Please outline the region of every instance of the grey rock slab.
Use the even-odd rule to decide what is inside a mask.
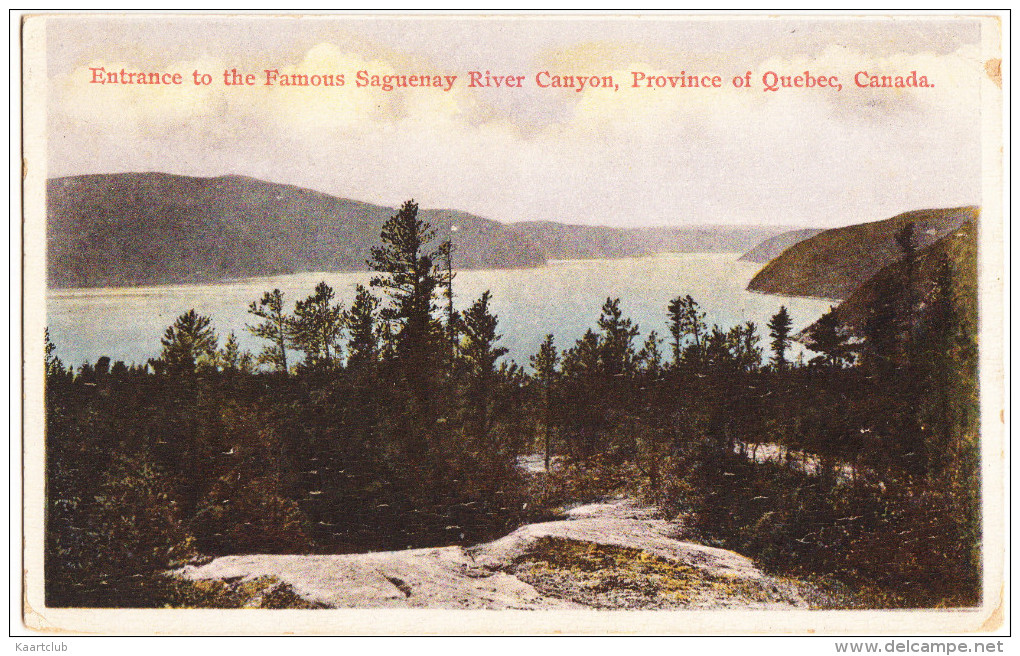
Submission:
[[[341,555],[251,555],[222,557],[200,567],[186,567],[178,573],[190,580],[274,577],[289,585],[298,596],[310,602],[336,608],[375,608],[400,607],[514,609],[578,607],[571,603],[544,597],[531,586],[511,575],[478,567],[464,549],[457,547]]]
[[[297,595],[310,602],[336,608],[375,608],[398,607],[496,609],[584,608],[581,604],[543,594],[509,572],[516,560],[522,557],[542,538],[550,537],[643,550],[663,558],[701,569],[706,574],[760,583],[766,578],[750,559],[734,552],[675,539],[676,525],[655,517],[655,510],[624,500],[574,507],[566,512],[567,519],[528,525],[494,541],[465,549],[459,546],[343,555],[245,555],[220,557],[202,566],[188,566],[175,573],[191,580],[216,579],[221,580],[244,579],[271,576],[290,586]]]

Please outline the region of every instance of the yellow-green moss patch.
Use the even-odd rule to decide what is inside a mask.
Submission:
[[[323,606],[311,603],[298,596],[289,585],[272,576],[223,580],[212,579],[195,581],[172,577],[168,579],[167,601],[166,606],[176,608],[238,608],[261,609],[305,609],[322,608]]]
[[[659,608],[692,606],[705,607],[718,607],[738,603],[788,603],[793,601],[785,591],[767,581],[751,581],[740,578],[710,574],[701,569],[679,562],[669,560],[640,549],[551,537],[539,539],[527,553],[514,562],[513,573],[545,594],[574,601],[598,608]]]

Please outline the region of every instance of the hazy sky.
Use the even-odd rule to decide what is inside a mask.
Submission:
[[[908,209],[980,203],[980,97],[1000,92],[987,76],[981,54],[981,23],[968,19],[748,20],[742,19],[684,20],[650,17],[573,19],[506,18],[168,17],[50,17],[47,26],[49,176],[132,171],[157,171],[204,176],[242,174],[392,206],[414,196],[424,207],[457,208],[502,221],[538,220],[619,225],[767,222],[827,226],[884,218]],[[356,88],[356,72],[459,76],[451,90]],[[90,69],[183,73],[184,85],[160,87],[90,84]],[[631,89],[633,70],[653,75],[720,75],[721,89]],[[857,71],[906,75],[915,70],[936,84],[929,89],[860,89],[853,82]],[[838,75],[844,89],[762,89],[762,73]],[[265,69],[308,74],[345,73],[344,88],[263,86]],[[620,89],[539,89],[534,76],[542,70],[554,75],[612,75]],[[523,89],[472,89],[467,86],[469,70],[525,76]],[[225,87],[224,68],[257,74],[255,87]],[[196,69],[213,75],[210,86],[194,86],[191,73]],[[730,80],[751,70],[751,88],[734,88]]]

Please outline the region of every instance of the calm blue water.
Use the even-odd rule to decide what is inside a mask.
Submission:
[[[706,312],[709,325],[716,323],[725,328],[749,320],[756,322],[763,334],[769,317],[785,304],[792,316],[794,333],[817,319],[832,303],[828,301],[752,294],[743,288],[761,265],[736,261],[740,254],[690,253],[628,259],[556,261],[537,269],[459,271],[454,282],[455,306],[463,309],[487,289],[492,291],[491,310],[498,315],[502,342],[516,362],[524,365],[548,332],[554,334],[558,348],[570,347],[589,327],[595,328],[602,304],[607,297],[620,297],[623,312],[641,327],[642,339],[651,329],[666,336],[666,306],[671,298],[690,293]],[[289,311],[296,300],[310,295],[316,283],[324,279],[348,307],[358,282],[367,286],[371,273],[360,273],[309,273],[250,279],[223,284],[104,289],[51,290],[47,294],[47,323],[59,357],[67,364],[79,365],[106,355],[115,360],[141,363],[159,354],[161,333],[182,313],[192,308],[210,317],[222,340],[233,330],[244,347],[256,353],[264,344],[246,331],[248,305],[270,289],[283,290]]]

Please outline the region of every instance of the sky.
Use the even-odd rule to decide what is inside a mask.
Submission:
[[[238,174],[391,206],[413,197],[424,207],[458,209],[505,222],[533,220],[609,225],[773,224],[827,227],[885,218],[906,210],[981,203],[981,103],[1001,93],[986,73],[980,20],[961,18],[804,18],[678,17],[424,16],[207,16],[116,15],[49,17],[46,24],[47,176],[156,170],[197,177]],[[451,90],[357,88],[358,70],[380,75],[458,75]],[[183,73],[183,85],[147,86],[91,83],[92,67],[115,71]],[[308,74],[345,73],[343,88],[264,86],[265,69]],[[632,88],[634,71],[652,76],[719,75],[722,88]],[[762,75],[770,71],[780,75],[837,75],[843,90],[794,88],[764,91]],[[886,75],[925,75],[933,88],[860,89],[853,80],[859,70]],[[550,75],[611,76],[618,88],[539,88],[535,76],[544,70]],[[522,88],[468,88],[470,70],[524,76]],[[224,69],[256,74],[255,86],[224,86]],[[213,76],[208,87],[191,82],[195,69]],[[738,89],[731,81],[750,72],[750,85]]]

